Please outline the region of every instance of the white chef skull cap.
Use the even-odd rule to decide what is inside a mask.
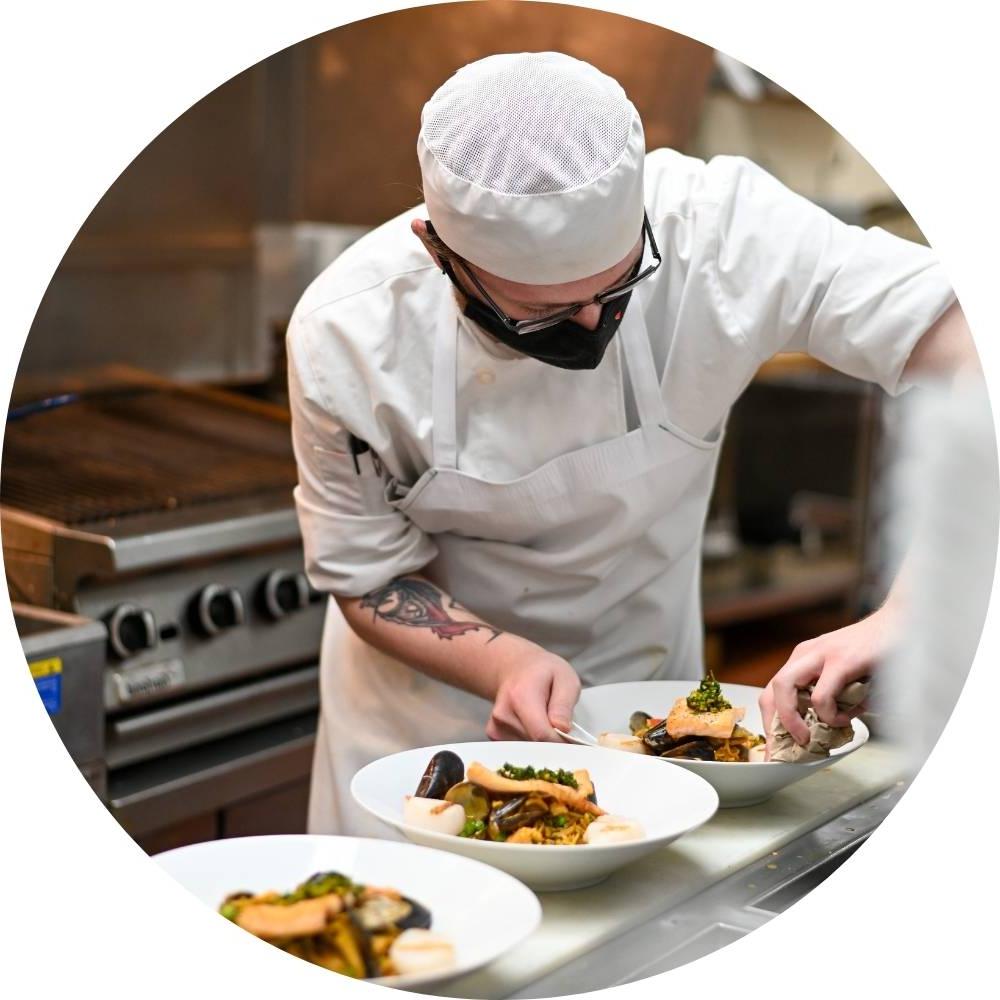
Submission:
[[[555,284],[579,280],[609,269],[627,257],[642,233],[644,138],[640,117],[619,83],[590,65],[559,52],[497,54],[463,66],[435,92],[422,110],[418,147],[427,212],[440,238],[454,252],[488,272],[512,281],[533,284]]]

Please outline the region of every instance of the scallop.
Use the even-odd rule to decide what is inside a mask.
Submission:
[[[425,929],[411,928],[402,932],[391,945],[388,954],[396,972],[401,975],[414,975],[451,968],[455,963],[454,947],[448,939],[441,935]]]
[[[421,829],[449,835],[457,835],[464,827],[466,820],[465,810],[461,805],[438,799],[407,796],[403,808],[403,820],[406,824]]]
[[[646,754],[645,745],[641,739],[633,735],[605,732],[598,735],[598,744],[603,747],[639,754]]]
[[[583,839],[585,843],[593,845],[608,845],[644,839],[645,834],[643,828],[637,821],[616,815],[605,814],[592,821],[585,831]]]

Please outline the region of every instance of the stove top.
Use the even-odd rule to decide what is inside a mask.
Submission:
[[[285,412],[231,394],[160,386],[119,389],[10,422],[5,436],[0,497],[2,504],[72,528],[115,528],[128,518],[146,515],[168,515],[162,524],[170,525],[173,512],[243,500],[288,505],[297,477]]]

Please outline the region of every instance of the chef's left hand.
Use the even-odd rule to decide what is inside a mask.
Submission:
[[[809,742],[809,731],[797,708],[799,690],[814,684],[811,701],[819,720],[833,727],[847,726],[851,719],[867,710],[867,704],[860,705],[847,714],[837,709],[836,698],[847,685],[870,675],[884,656],[890,645],[893,615],[887,606],[859,622],[804,642],[795,647],[789,659],[768,684],[759,700],[769,753],[771,746],[771,725],[775,712],[792,737],[802,746]]]

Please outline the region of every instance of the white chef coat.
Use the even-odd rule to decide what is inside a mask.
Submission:
[[[902,390],[902,370],[916,341],[955,299],[949,283],[932,250],[879,230],[848,226],[794,193],[744,157],[721,157],[705,162],[663,148],[647,155],[645,181],[647,211],[664,263],[643,286],[643,307],[667,411],[673,423],[696,439],[711,440],[760,365],[781,351],[802,351],[847,374],[878,383],[892,395]],[[419,205],[366,235],[331,264],[310,286],[296,308],[288,334],[290,400],[300,481],[296,494],[310,579],[315,587],[342,596],[359,596],[399,575],[419,570],[434,558],[436,543],[362,482],[348,453],[347,432],[369,443],[389,475],[413,484],[431,463],[432,328],[442,298],[454,293],[409,228],[410,219],[424,217]],[[459,468],[479,477],[504,481],[526,474],[559,455],[625,433],[629,417],[618,342],[594,371],[568,371],[517,355],[462,318],[458,365]]]
[[[595,371],[567,371],[515,354],[454,313],[453,289],[409,230],[409,221],[424,214],[421,205],[369,234],[332,264],[308,289],[292,317],[288,340],[293,436],[301,476],[296,496],[310,581],[333,595],[359,596],[401,575],[423,569],[450,582],[454,597],[502,628],[515,630],[568,658],[588,682],[604,682],[625,668],[639,677],[695,676],[701,665],[689,618],[697,617],[697,549],[718,446],[728,411],[762,362],[782,350],[805,351],[838,369],[899,392],[902,370],[915,342],[954,300],[949,284],[930,250],[881,232],[846,226],[788,190],[747,160],[724,157],[705,163],[664,149],[646,157],[645,205],[664,263],[628,305],[630,360],[626,366],[621,332]],[[354,637],[331,602],[322,662],[324,709],[316,755],[309,828],[315,830],[374,832],[354,820],[344,785],[357,766],[394,749],[481,735],[486,703],[424,678]],[[650,544],[632,595],[619,558],[613,583],[599,584],[601,560],[589,563],[584,577],[549,575],[551,598],[543,598],[546,562],[529,542],[495,544],[477,536],[494,522],[472,510],[473,535],[458,540],[419,526],[464,521],[454,506],[464,491],[438,490],[436,481],[468,482],[478,497],[492,497],[496,483],[509,499],[526,495],[516,484],[541,482],[567,505],[567,534],[587,561],[586,517],[599,511],[579,489],[589,466],[628,503],[630,495],[605,455],[630,456],[666,499],[657,524],[656,496],[644,496],[626,544],[635,545],[634,524],[650,524]],[[444,466],[433,424],[453,386],[453,445]],[[587,600],[589,617],[609,623],[563,641],[562,626]],[[522,607],[513,576],[533,573],[543,587]],[[549,507],[539,509],[564,566],[568,555]],[[434,349],[442,343],[456,345],[447,363],[454,376],[442,383]],[[554,459],[575,470],[572,489],[552,480]],[[498,514],[515,517],[517,538],[527,539],[524,511],[500,505]],[[349,455],[348,433],[368,443],[377,458]],[[612,588],[632,610],[624,622],[605,599]],[[657,552],[677,555],[658,583],[652,563]],[[641,372],[644,403],[638,410],[628,375]],[[634,310],[641,310],[642,350],[637,353]],[[501,550],[509,569],[486,562]],[[412,486],[417,504],[399,498]],[[672,479],[671,461],[685,482]]]

